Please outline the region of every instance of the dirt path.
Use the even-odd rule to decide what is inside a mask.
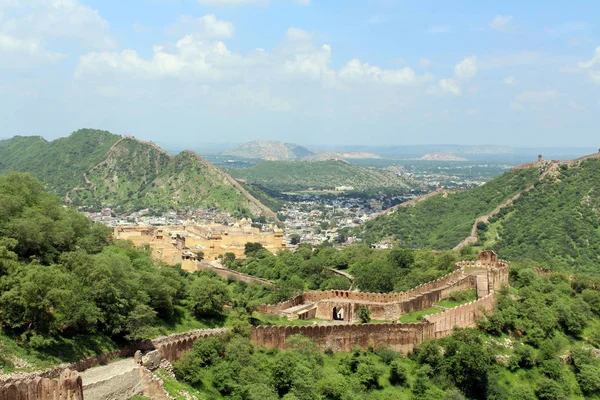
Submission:
[[[105,381],[134,370],[138,367],[133,358],[127,358],[116,362],[91,368],[81,373],[82,380],[84,387],[92,385],[98,382]]]

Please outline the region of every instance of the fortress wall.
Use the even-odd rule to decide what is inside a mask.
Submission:
[[[483,315],[484,311],[490,311],[494,309],[495,297],[494,292],[476,301],[453,308],[442,313],[424,316],[421,323],[360,324],[298,326],[260,326],[252,328],[251,340],[257,345],[272,348],[286,349],[288,345],[288,338],[293,335],[300,334],[309,338],[317,344],[321,350],[330,349],[339,352],[349,352],[355,344],[365,349],[371,346],[377,348],[388,348],[406,353],[412,351],[415,346],[427,339],[441,338],[452,334],[454,327],[464,328],[474,326],[478,317]],[[339,302],[339,306],[356,307],[357,304]],[[333,299],[330,306],[335,304]],[[355,308],[351,311],[357,312]]]
[[[343,298],[328,298],[318,301],[317,306],[316,318],[330,320],[332,319],[334,306],[337,310],[344,309],[344,321],[358,321],[358,310],[363,306],[367,307],[371,314],[372,320],[385,320],[390,321],[399,319],[402,315],[432,307],[437,302],[447,297],[454,292],[476,288],[476,276],[466,276],[458,281],[446,286],[422,293],[403,301],[387,302],[375,302],[355,300]]]
[[[461,328],[473,326],[479,316],[483,315],[484,310],[489,311],[493,310],[495,301],[494,291],[481,299],[454,308],[441,313],[428,315],[423,317],[423,321],[433,324],[433,338],[441,338],[451,334],[455,325]]]
[[[429,323],[412,323],[410,324],[378,324],[344,325],[278,327],[274,326],[270,327],[259,326],[253,328],[251,338],[253,342],[260,346],[284,349],[288,347],[288,337],[299,334],[312,339],[321,350],[330,349],[337,352],[349,352],[356,345],[362,348],[367,348],[371,346],[375,348],[388,348],[406,353],[413,350],[414,346],[433,334],[433,325]]]
[[[415,296],[449,284],[456,280],[461,278],[464,274],[461,268],[436,280],[418,286],[406,292],[390,293],[366,293],[340,290],[320,291],[312,291],[304,294],[304,301],[316,302],[323,300],[338,298],[366,302],[380,302],[382,303],[406,301]]]
[[[265,314],[276,314],[279,312],[292,307],[302,304],[306,301],[305,295],[299,295],[290,300],[286,301],[273,305],[267,304],[259,305],[256,310],[257,312]]]
[[[152,342],[163,358],[171,362],[179,359],[183,352],[191,350],[195,342],[199,339],[221,335],[227,332],[227,329],[215,329],[211,330],[201,330],[191,331],[180,334],[171,335]]]
[[[76,373],[66,369],[61,375],[59,379],[50,379],[38,377],[33,379],[17,381],[0,386],[0,400],[83,400],[82,378]]]

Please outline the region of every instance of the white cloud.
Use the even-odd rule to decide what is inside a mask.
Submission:
[[[88,6],[82,5],[76,0],[22,0],[8,5],[0,15],[0,32],[24,40],[36,40],[43,42],[50,38],[66,40],[77,43],[83,48],[106,49],[115,47],[115,42],[108,33],[109,27],[108,23],[101,17],[97,11]]]
[[[440,25],[431,27],[426,31],[430,34],[439,34],[448,33],[452,32],[453,28],[451,25],[447,25],[443,24],[445,25]]]
[[[420,66],[424,68],[430,68],[432,64],[432,63],[429,59],[423,58],[421,58],[419,62]]]
[[[491,20],[489,24],[490,28],[497,30],[501,30],[506,28],[510,23],[513,19],[513,16],[509,15],[498,15],[493,19]]]
[[[176,24],[172,25],[167,28],[167,33],[174,35],[192,34],[196,38],[229,38],[233,36],[235,31],[234,25],[228,21],[218,20],[214,14],[210,14],[197,18],[193,18],[189,16],[180,16]]]
[[[154,46],[152,59],[142,59],[135,50],[125,50],[119,53],[115,52],[104,52],[100,53],[94,52],[81,56],[76,71],[76,77],[81,78],[91,75],[99,75],[115,73],[123,73],[138,78],[176,77],[212,81],[231,79],[235,73],[229,66],[236,64],[237,57],[230,53],[223,42],[207,42],[195,40],[192,35],[188,35],[179,40],[173,47]]]
[[[401,69],[389,70],[384,70],[378,67],[369,65],[368,63],[363,63],[357,59],[353,59],[346,64],[339,72],[339,76],[342,80],[347,81],[365,83],[378,83],[390,85],[416,85],[434,78],[429,74],[418,76],[412,68],[406,67]]]
[[[85,49],[105,49],[114,47],[115,43],[108,33],[108,23],[100,17],[97,11],[74,0],[28,0],[9,2],[0,0],[0,64],[6,67],[19,69],[30,68],[46,63],[54,63],[67,57],[66,55],[52,49],[49,42],[62,49],[67,45],[74,43]]]
[[[477,58],[474,54],[473,56],[463,59],[460,63],[456,65],[454,70],[455,76],[458,80],[465,81],[469,80],[475,77],[478,71],[477,66]]]
[[[405,86],[418,85],[433,79],[431,74],[417,75],[412,68],[385,69],[354,59],[348,62],[338,71],[332,69],[332,48],[326,44],[315,47],[313,35],[299,28],[290,28],[286,33],[283,43],[271,53],[260,48],[246,55],[230,52],[224,42],[209,38],[199,38],[195,35],[187,35],[175,43],[153,47],[153,55],[149,58],[143,58],[135,50],[126,50],[119,52],[94,52],[81,56],[76,71],[76,77],[82,79],[120,74],[139,79],[158,79],[167,77],[204,82],[262,82],[266,85],[298,81],[315,82],[326,88],[349,90],[354,86],[374,85]],[[220,35],[228,34],[230,30],[220,29]],[[211,17],[208,21],[215,22],[217,19]],[[225,21],[217,21],[227,27]]]
[[[450,79],[441,79],[438,84],[439,85],[431,86],[424,93],[432,95],[443,96],[449,94],[456,96],[460,96],[462,94],[462,90],[460,86],[459,82],[454,79],[448,78]]]
[[[578,63],[578,67],[583,70],[587,70],[589,79],[596,84],[600,84],[600,45],[595,50],[594,54],[590,60]]]
[[[513,86],[517,84],[517,81],[515,77],[513,76],[509,76],[505,78],[504,77],[503,83],[509,86]]]
[[[525,106],[518,102],[514,101],[510,103],[510,108],[516,111],[523,111],[525,110]]]
[[[578,65],[581,68],[585,68],[585,69],[593,67],[600,63],[600,46],[596,47],[595,52],[593,56],[590,60],[583,62],[579,62]]]
[[[445,92],[450,93],[457,96],[462,94],[460,93],[462,93],[460,86],[457,81],[456,81],[452,79],[442,79],[439,83],[439,87]]]

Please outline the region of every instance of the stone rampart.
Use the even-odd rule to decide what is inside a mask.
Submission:
[[[480,299],[448,310],[442,313],[428,315],[423,317],[423,321],[433,324],[433,334],[432,338],[441,338],[447,336],[452,333],[453,328],[456,326],[460,328],[471,327],[476,323],[477,318],[483,315],[484,311],[489,311],[493,310],[495,299],[494,291],[486,296]]]
[[[17,381],[0,386],[0,400],[83,400],[82,378],[76,373],[69,370],[65,370],[59,379],[52,379],[37,377],[33,379]]]
[[[317,302],[316,318],[325,319],[332,319],[331,311],[335,308],[336,311],[343,310],[344,320],[351,321],[358,320],[358,312],[361,307],[367,307],[371,314],[372,320],[383,320],[390,321],[399,319],[403,315],[432,307],[437,302],[448,297],[451,293],[464,290],[475,289],[477,280],[476,276],[463,276],[462,278],[446,285],[435,288],[429,291],[420,293],[403,301],[387,302],[363,301],[343,298],[329,298]]]
[[[458,281],[465,277],[462,268],[458,269],[436,280],[422,284],[406,292],[388,293],[368,293],[340,290],[318,291],[309,291],[290,300],[273,305],[261,305],[256,310],[261,313],[276,314],[279,312],[306,302],[317,302],[325,300],[344,299],[360,302],[369,302],[386,303],[407,301],[411,298]]]
[[[356,345],[366,349],[370,346],[377,348],[388,348],[406,353],[413,350],[414,346],[433,334],[433,324],[427,323],[408,323],[406,324],[378,324],[301,326],[276,326],[268,327],[264,326],[254,327],[252,331],[251,340],[259,346],[284,349],[288,347],[288,337],[299,334],[312,339],[322,350],[329,349],[338,352],[349,352]]]
[[[163,358],[171,362],[179,359],[183,352],[191,350],[195,341],[199,339],[214,336],[221,335],[229,331],[227,329],[214,329],[210,330],[196,330],[187,332],[180,334],[172,335],[157,339],[153,343]]]
[[[309,338],[315,342],[321,350],[329,349],[339,352],[346,352],[351,350],[353,346],[357,345],[362,348],[387,348],[406,353],[412,351],[415,346],[428,339],[441,338],[451,334],[455,326],[462,328],[474,326],[478,317],[486,311],[493,310],[495,300],[494,291],[479,300],[453,308],[442,313],[424,316],[421,323],[358,324],[323,325],[303,326],[263,326],[253,327],[251,339],[256,345],[271,348],[284,349],[288,347],[288,338],[293,335],[300,334]]]

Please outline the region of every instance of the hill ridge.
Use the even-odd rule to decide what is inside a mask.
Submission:
[[[81,129],[66,137],[48,141],[40,137],[15,137],[2,142],[0,147],[1,171],[17,171],[28,172],[39,178],[66,202],[78,206],[86,206],[94,208],[113,207],[128,209],[155,207],[179,208],[214,207],[248,216],[245,210],[254,215],[264,215],[277,219],[275,214],[234,180],[230,175],[220,170],[191,150],[186,150],[175,157],[153,142],[140,140],[130,135],[116,135],[106,131]]]
[[[455,250],[459,250],[471,244],[475,243],[479,240],[478,229],[478,224],[482,222],[488,224],[489,220],[498,214],[503,209],[510,206],[525,193],[535,189],[535,184],[532,184],[498,206],[492,211],[484,215],[477,218],[474,223],[472,229],[471,234],[460,243],[452,249]],[[542,182],[545,177],[556,170],[562,165],[567,165],[568,168],[572,168],[575,165],[590,159],[600,158],[600,152],[598,152],[571,160],[542,160],[532,163],[523,164],[514,168],[515,169],[521,169],[528,165],[536,166],[540,167],[544,166],[545,170],[540,175],[539,182]]]

